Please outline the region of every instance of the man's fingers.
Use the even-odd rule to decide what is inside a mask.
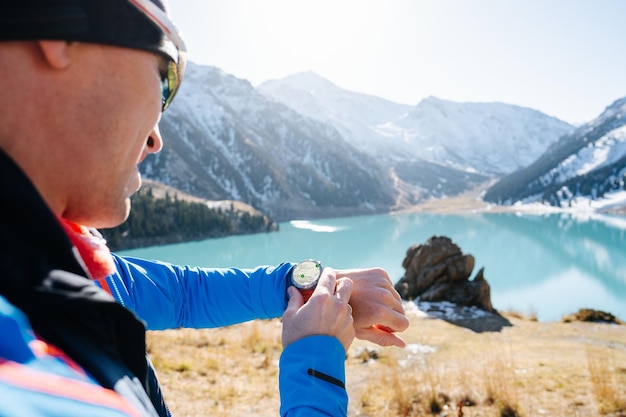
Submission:
[[[409,322],[408,318],[404,314],[404,310],[400,311],[402,312],[392,311],[391,314],[384,315],[384,320],[378,323],[377,324],[382,326],[386,328],[390,328],[392,332],[405,331],[409,326]]]
[[[404,308],[402,300],[395,289],[383,288],[378,288],[376,292],[376,298],[380,303],[389,307],[393,310],[399,313],[404,315]]]
[[[369,269],[357,269],[341,270],[337,271],[337,278],[347,277],[353,280],[354,282],[359,281],[366,281],[369,287],[378,287],[387,291],[397,300],[402,301],[399,293],[395,290],[394,285],[387,272],[387,271],[381,268],[371,268]]]
[[[335,293],[339,301],[345,304],[349,303],[350,296],[352,292],[352,284],[353,284],[351,280],[347,278],[341,278],[336,281],[336,291]]]
[[[295,341],[308,336],[318,334],[324,334],[332,336],[338,339],[347,351],[354,338],[356,330],[354,326],[352,314],[352,308],[349,301],[352,290],[352,280],[345,278],[337,281],[335,271],[329,268],[324,270],[316,288],[307,304],[304,304],[304,299],[301,293],[293,286],[288,288],[289,298],[288,304],[283,316],[283,328],[282,339],[283,347],[287,347]]]
[[[381,330],[388,333],[392,333],[393,331],[392,329],[386,326],[382,325],[375,325],[371,326],[378,330]]]
[[[284,313],[288,313],[292,315],[296,313],[300,309],[304,303],[304,299],[301,293],[294,287],[292,286],[288,288],[288,292],[289,298],[287,308]]]
[[[392,333],[379,329],[374,326],[366,329],[357,329],[356,337],[362,340],[366,340],[373,343],[377,344],[380,346],[396,346],[402,348],[406,347],[406,342],[400,337],[394,333]]]
[[[331,296],[335,294],[336,284],[337,281],[335,271],[329,268],[324,268],[324,269],[315,289],[313,296],[320,293],[324,293]]]

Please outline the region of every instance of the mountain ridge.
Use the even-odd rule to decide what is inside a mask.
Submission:
[[[575,130],[570,124],[532,109],[503,103],[459,103],[432,97],[425,98],[415,106],[394,103],[377,97],[345,90],[311,72],[306,72],[267,82],[257,86],[260,92],[295,109],[301,113],[318,120],[333,124],[353,146],[361,146],[367,154],[381,153],[393,161],[422,160],[441,164],[458,170],[479,173],[500,175],[507,174],[531,163],[552,143],[556,142],[560,136]],[[506,146],[499,146],[504,141]]]
[[[168,143],[160,154],[142,164],[142,174],[191,194],[212,200],[229,199],[239,200],[262,210],[280,220],[301,216],[345,215],[386,211],[393,202],[387,177],[372,158],[349,146],[335,129],[306,117],[279,103],[268,100],[254,89],[250,83],[227,74],[217,68],[200,66],[190,63],[176,102],[162,118],[160,128]]]
[[[533,109],[502,103],[458,103],[430,97],[413,106],[343,89],[311,72],[296,74],[281,80],[268,81],[255,88],[249,82],[226,73],[219,68],[189,63],[185,80],[175,101],[159,124],[167,145],[161,153],[148,158],[140,167],[143,176],[205,199],[242,201],[281,221],[302,218],[330,217],[385,212],[406,208],[432,198],[453,196],[497,179],[516,170],[525,163],[531,164],[562,138],[577,128]],[[282,94],[295,96],[293,105]]]
[[[559,207],[570,206],[576,198],[583,197],[594,200],[600,198],[608,193],[626,189],[626,97],[617,100],[606,108],[597,118],[581,126],[569,135],[564,136],[555,143],[539,158],[531,165],[502,179],[488,190],[483,198],[487,201],[502,204],[540,202]]]

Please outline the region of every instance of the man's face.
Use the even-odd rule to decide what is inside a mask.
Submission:
[[[76,136],[72,140],[75,156],[72,182],[65,218],[92,227],[112,227],[121,223],[127,218],[130,207],[130,196],[140,188],[141,180],[137,166],[148,153],[157,152],[162,146],[160,135],[155,131],[161,112],[160,74],[165,63],[163,58],[153,53],[120,47],[84,44],[82,62],[86,66],[76,76],[77,97],[81,101],[72,107],[74,113],[71,121]],[[150,148],[146,143],[152,138]]]

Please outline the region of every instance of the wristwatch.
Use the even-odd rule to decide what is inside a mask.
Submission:
[[[319,261],[309,259],[300,262],[293,267],[290,273],[290,283],[300,291],[304,298],[305,303],[309,299],[315,288],[322,273],[323,267]]]

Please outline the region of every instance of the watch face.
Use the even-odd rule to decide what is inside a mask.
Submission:
[[[314,288],[318,280],[321,275],[322,267],[318,261],[308,260],[299,263],[294,268],[292,274],[292,283],[298,288],[305,289]]]

